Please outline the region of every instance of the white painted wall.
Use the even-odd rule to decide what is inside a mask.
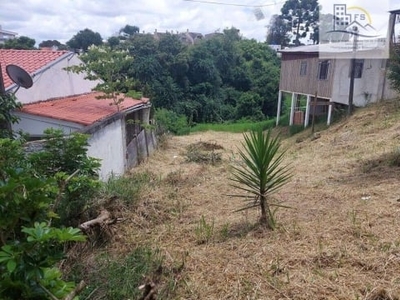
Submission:
[[[384,84],[384,79],[385,73],[381,59],[365,59],[363,71],[362,78],[356,78],[354,85],[354,95],[353,102],[355,106],[364,106],[370,103],[376,102],[380,100],[382,96],[382,88]],[[336,70],[334,74],[332,94],[332,101],[348,105],[348,100],[350,80],[349,74],[350,70],[350,59],[338,59],[336,62]],[[384,94],[384,99],[393,98],[395,92],[389,88],[388,81],[386,81],[386,91]]]
[[[12,124],[12,130],[17,132],[21,130],[26,133],[33,137],[39,137],[43,136],[43,131],[48,128],[61,129],[65,134],[69,134],[75,131],[79,130],[83,128],[83,126],[79,124],[60,120],[27,114],[19,112],[14,112],[14,115],[18,116],[20,119],[17,124]]]
[[[17,99],[23,104],[55,98],[63,97],[80,94],[91,92],[98,82],[94,81],[84,80],[85,75],[65,71],[64,68],[82,63],[77,54],[71,53],[48,69],[33,77],[33,86],[29,89],[20,88],[16,94]]]
[[[123,121],[120,119],[98,130],[90,136],[89,141],[88,156],[90,156],[101,159],[101,166],[99,174],[101,180],[106,181],[112,173],[116,175],[122,175],[125,171],[125,143],[124,136],[122,131],[123,127]],[[85,127],[76,123],[59,120],[38,116],[17,112],[16,115],[20,117],[20,120],[18,124],[13,124],[11,128],[15,131],[21,130],[26,133],[27,133],[32,137],[42,137],[44,130],[49,128],[60,129],[66,134],[81,130]]]
[[[123,139],[122,128],[123,128],[121,119],[118,120],[97,131],[90,137],[89,142],[90,146],[88,150],[88,155],[94,157],[101,159],[101,168],[99,173],[101,180],[106,181],[110,177],[112,173],[116,175],[122,175],[125,170],[125,151],[124,147],[125,143]]]

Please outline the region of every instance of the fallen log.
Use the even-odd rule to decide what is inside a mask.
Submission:
[[[90,228],[91,228],[97,225],[105,224],[109,224],[113,222],[113,220],[111,220],[111,214],[107,210],[103,209],[98,217],[94,219],[87,221],[83,223],[78,226],[81,230],[86,231]]]
[[[75,289],[68,294],[64,299],[65,300],[72,300],[78,295],[79,295],[86,286],[86,283],[82,280]]]

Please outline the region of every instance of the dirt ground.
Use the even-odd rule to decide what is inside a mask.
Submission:
[[[132,172],[150,172],[154,177],[154,183],[143,192],[139,208],[126,216],[130,222],[120,223],[124,246],[115,244],[122,249],[129,245],[148,244],[161,250],[167,263],[178,265],[184,263],[182,270],[174,282],[175,299],[400,299],[400,110],[398,102],[358,110],[352,117],[319,132],[319,138],[311,139],[309,130],[282,140],[283,147],[287,149],[285,162],[291,165],[293,176],[290,182],[274,195],[291,209],[278,209],[277,216],[279,225],[276,231],[268,231],[256,225],[260,213],[256,210],[233,212],[244,205],[241,199],[228,196],[240,192],[231,188],[229,179],[231,165],[240,163],[237,151],[243,138],[242,134],[207,132],[169,138],[157,152]],[[186,162],[186,147],[199,142],[223,146],[209,152],[222,154],[222,161],[213,165],[202,162]]]

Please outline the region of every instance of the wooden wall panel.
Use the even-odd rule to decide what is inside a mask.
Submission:
[[[280,90],[291,92],[314,95],[316,91],[320,97],[331,98],[332,90],[333,75],[335,68],[335,61],[331,59],[328,74],[328,78],[325,80],[318,80],[318,68],[320,60],[317,53],[308,53],[304,54],[300,53],[282,53],[281,73],[280,80]],[[300,76],[300,70],[302,61],[307,61],[307,72],[305,76]]]

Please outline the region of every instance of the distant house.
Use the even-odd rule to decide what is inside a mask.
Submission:
[[[274,44],[269,44],[268,46],[275,51],[280,51],[282,47],[280,46],[282,45]]]
[[[290,125],[297,124],[308,125],[310,116],[313,112],[318,115],[327,114],[327,124],[330,124],[334,104],[349,105],[349,100],[351,65],[351,60],[355,58],[355,63],[353,104],[360,107],[384,99],[394,98],[399,95],[391,88],[387,78],[387,59],[383,58],[386,50],[381,40],[376,40],[373,45],[370,41],[369,47],[361,47],[354,52],[351,44],[327,44],[303,46],[280,50],[281,54],[281,70],[278,102],[277,121],[278,125],[282,102],[283,94],[291,94]],[[396,16],[400,14],[400,10],[391,12],[391,23],[387,39],[392,48],[394,39],[394,27]],[[306,99],[305,104],[298,100],[302,97]],[[316,105],[315,110],[313,106],[314,98]]]
[[[19,34],[18,33],[2,29],[2,27],[0,24],[0,44],[4,44],[7,40],[17,38],[15,37]]]
[[[146,98],[138,99],[126,98],[119,107],[112,105],[112,100],[100,100],[96,98],[102,94],[91,91],[97,82],[85,80],[84,75],[65,71],[65,67],[81,63],[79,57],[74,53],[62,51],[18,50],[0,50],[0,62],[2,69],[6,92],[13,92],[18,88],[8,76],[4,70],[6,65],[15,64],[26,70],[33,77],[34,85],[29,89],[20,88],[16,93],[17,99],[24,104],[21,110],[14,113],[20,118],[19,123],[12,126],[13,131],[22,130],[35,139],[40,139],[43,135],[43,131],[48,128],[62,129],[66,135],[76,131],[90,134],[88,154],[102,160],[102,165],[99,173],[101,180],[107,180],[112,174],[121,175],[128,169],[134,166],[151,153],[155,147],[156,141],[153,133],[144,128],[150,121],[150,101]]]
[[[178,32],[174,33],[173,31],[169,32],[170,31],[163,32],[159,32],[158,33],[157,28],[153,34],[154,40],[155,38],[158,42],[162,37],[164,37],[167,35],[174,35],[178,36],[178,37],[183,44],[189,45],[193,45],[203,39],[203,35],[200,33],[190,32],[189,29],[185,32],[181,32],[181,33]]]
[[[18,86],[11,81],[6,72],[6,66],[12,64],[19,66],[26,70],[32,77],[34,84],[30,89],[25,89],[21,88],[16,92],[16,96],[19,101],[24,104],[56,98],[66,97],[68,96],[91,92],[98,82],[85,80],[85,75],[65,71],[64,68],[82,63],[78,55],[72,52],[66,51],[38,50],[28,50],[0,49],[0,61],[2,69],[2,73],[6,92],[13,92],[17,90]]]

